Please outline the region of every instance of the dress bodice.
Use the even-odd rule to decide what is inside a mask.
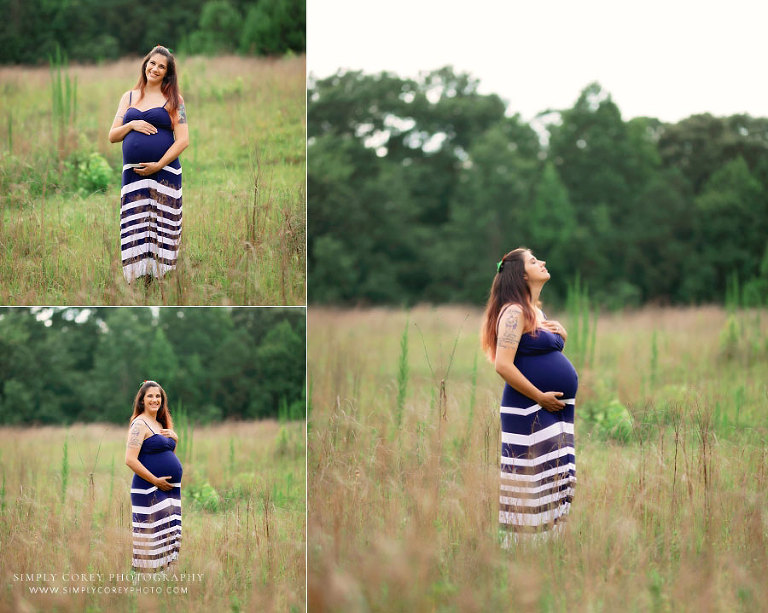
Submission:
[[[165,107],[162,107],[155,107],[142,111],[134,107],[128,108],[124,116],[123,124],[139,119],[146,121],[159,129],[173,130],[172,122],[169,114]]]
[[[555,351],[562,351],[564,347],[564,339],[559,335],[543,329],[539,328],[534,336],[530,333],[524,333],[521,337],[516,353],[523,355],[539,355]]]
[[[159,453],[167,451],[174,451],[176,446],[176,441],[172,438],[164,436],[160,434],[154,434],[144,440],[140,452],[141,454],[152,453]]]

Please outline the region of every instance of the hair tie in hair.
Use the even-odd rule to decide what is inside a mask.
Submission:
[[[149,383],[156,383],[152,380],[144,380],[140,385],[140,389],[144,384]]]
[[[499,273],[502,271],[504,262],[503,259],[497,263],[497,273]]]

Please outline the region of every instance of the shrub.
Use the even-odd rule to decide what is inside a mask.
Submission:
[[[628,410],[619,400],[614,398],[601,407],[593,411],[594,423],[594,429],[601,438],[612,439],[624,443],[629,442],[632,436],[633,428],[633,422],[632,417]]]
[[[206,481],[202,483],[194,483],[190,485],[184,490],[194,506],[209,512],[219,512],[221,505],[221,499],[215,488]]]
[[[113,171],[106,159],[96,152],[85,153],[81,151],[75,151],[64,163],[70,173],[72,188],[82,195],[88,195],[95,192],[105,192],[109,186],[112,178]]]

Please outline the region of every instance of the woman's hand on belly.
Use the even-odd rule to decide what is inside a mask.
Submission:
[[[134,168],[134,172],[142,176],[148,176],[156,173],[160,171],[163,167],[159,163],[155,162],[143,162],[138,166]]]
[[[173,477],[169,476],[164,476],[162,477],[156,477],[154,484],[159,489],[163,491],[168,491],[174,488],[167,480],[169,480]]]
[[[132,120],[130,123],[132,130],[148,135],[152,135],[157,133],[157,128],[152,124],[146,121],[142,120]]]
[[[556,412],[561,410],[567,405],[556,398],[562,397],[564,393],[560,392],[551,391],[542,393],[538,399],[537,404],[546,410],[552,412]]]

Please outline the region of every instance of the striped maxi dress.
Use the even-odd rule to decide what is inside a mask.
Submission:
[[[157,128],[157,133],[149,135],[133,130],[125,136],[122,144],[123,158],[120,221],[121,258],[124,276],[129,283],[140,276],[149,275],[159,278],[176,266],[182,228],[182,170],[178,157],[153,175],[141,176],[133,170],[142,163],[159,161],[174,142],[173,125],[170,116],[164,105],[142,111],[130,105],[124,116],[123,124],[137,119],[149,122]],[[129,99],[129,106],[132,100],[132,92]]]
[[[523,334],[518,346],[514,363],[524,376],[541,391],[558,391],[564,393],[560,399],[567,405],[561,411],[549,412],[507,384],[504,389],[500,411],[502,437],[499,523],[505,545],[553,530],[559,532],[567,517],[573,497],[575,482],[574,413],[578,376],[571,363],[562,353],[564,342],[561,336],[539,328],[534,337],[529,333]]]
[[[131,486],[133,545],[132,567],[136,570],[155,570],[163,567],[178,558],[181,541],[181,490],[182,466],[174,451],[176,443],[173,439],[154,432],[150,437],[144,439],[137,459],[156,477],[171,476],[169,483],[174,487],[168,491],[163,491],[135,474]]]

